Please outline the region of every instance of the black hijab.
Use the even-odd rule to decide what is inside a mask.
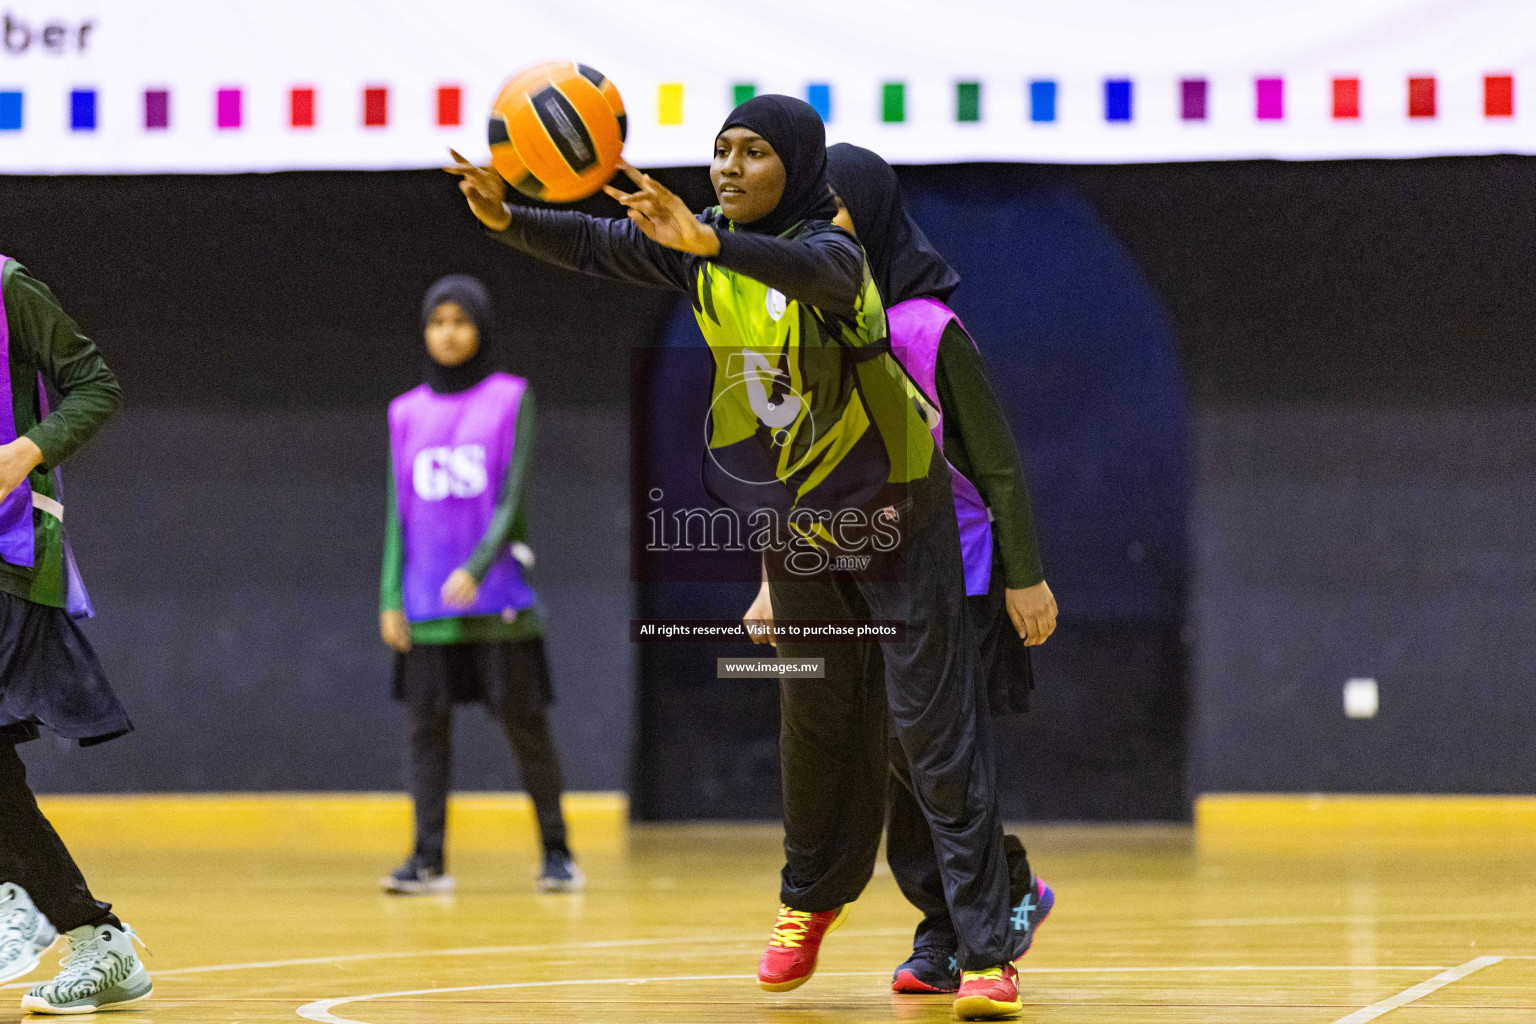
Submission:
[[[784,165],[786,173],[784,190],[778,205],[767,215],[752,223],[736,225],[741,230],[777,235],[799,222],[810,220],[830,221],[836,216],[837,208],[828,188],[824,123],[814,109],[804,101],[788,96],[768,94],[755,97],[738,106],[726,119],[720,131],[735,127],[746,127],[768,142]]]
[[[475,353],[466,361],[456,366],[444,366],[427,354],[424,375],[429,388],[440,394],[460,392],[472,387],[500,368],[495,342],[495,325],[489,292],[480,281],[468,275],[452,274],[441,278],[428,288],[422,304],[421,317],[423,331],[437,307],[451,301],[461,307],[476,325],[479,335],[479,344]]]
[[[845,143],[832,146],[827,153],[827,175],[832,187],[847,208],[868,258],[872,275],[887,308],[912,298],[928,296],[945,302],[961,281],[959,276],[936,251],[916,222],[907,214],[902,203],[899,183],[893,168],[875,152]]]

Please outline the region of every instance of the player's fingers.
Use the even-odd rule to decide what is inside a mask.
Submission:
[[[627,214],[630,220],[648,237],[654,240],[656,232],[653,222],[638,210],[634,209],[629,209]]]
[[[641,189],[646,189],[654,181],[645,174],[626,161],[621,160],[619,164],[620,169]]]
[[[604,193],[610,197],[622,203],[626,197],[631,195],[610,185],[605,185],[603,188]]]

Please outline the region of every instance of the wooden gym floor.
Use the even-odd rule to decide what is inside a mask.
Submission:
[[[832,1024],[947,1021],[949,999],[889,994],[888,975],[905,954],[915,920],[883,866],[844,927],[826,940],[818,976],[793,994],[769,995],[756,989],[753,971],[776,909],[779,831],[766,825],[621,826],[622,808],[573,813],[573,839],[590,886],[578,896],[534,893],[536,862],[524,815],[488,803],[455,805],[461,843],[451,865],[460,885],[453,897],[387,898],[375,886],[405,844],[403,800],[384,798],[366,814],[349,804],[272,798],[252,812],[216,802],[47,802],[100,897],[109,899],[149,944],[156,995],[115,1020],[164,1024],[257,1024],[261,1022],[568,1022]],[[1293,803],[1285,808],[1204,808],[1201,827],[1032,827],[1021,830],[1037,868],[1058,892],[1058,907],[1023,966],[1024,1021],[1357,1024],[1383,1017],[1391,1024],[1536,1021],[1536,836],[1530,804],[1515,817],[1481,814],[1367,821],[1358,814],[1308,823]],[[0,1023],[20,1021],[20,988],[51,973],[57,950],[30,980],[0,989]]]

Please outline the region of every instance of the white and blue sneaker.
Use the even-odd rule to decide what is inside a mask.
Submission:
[[[49,921],[36,908],[26,891],[20,886],[13,883],[0,884],[0,984],[22,977],[36,969],[42,956],[56,940],[57,932]]]
[[[454,877],[445,873],[440,862],[430,862],[417,855],[413,855],[391,874],[380,880],[381,887],[385,892],[398,895],[440,895],[451,893],[455,886]]]
[[[22,999],[21,1006],[24,1011],[41,1014],[85,1014],[122,1008],[147,998],[153,991],[151,979],[134,949],[135,933],[126,925],[119,927],[104,924],[82,926],[65,933],[70,948],[60,963],[61,971],[53,980],[33,987]]]
[[[555,848],[546,850],[544,863],[537,885],[542,892],[575,893],[584,887],[585,877],[567,850]]]

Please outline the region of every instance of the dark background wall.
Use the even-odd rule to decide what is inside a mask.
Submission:
[[[1010,212],[1011,252],[1030,255],[1024,286],[957,293],[956,304],[987,346],[1012,343],[1009,322],[1050,327],[1054,289],[1030,292],[1029,281],[1131,280],[1165,312],[1187,393],[1188,543],[1181,548],[1116,532],[1138,522],[1161,538],[1178,510],[1128,478],[1072,479],[1080,454],[1124,438],[1089,421],[1042,421],[1037,393],[1070,387],[1071,335],[1049,363],[993,362],[1030,461],[1053,586],[1067,566],[1099,567],[1059,586],[1064,627],[1042,653],[1037,711],[1018,725],[1007,767],[1012,811],[1063,817],[1180,816],[1191,793],[1214,789],[1531,791],[1536,782],[1529,624],[1536,599],[1531,450],[1536,308],[1536,170],[1527,159],[1421,161],[1097,167],[964,166],[902,169],[917,215],[975,283],[992,281],[972,201]],[[532,512],[558,685],[557,729],[576,788],[635,787],[642,813],[773,814],[775,701],[768,686],[706,684],[695,702],[662,699],[677,665],[713,652],[625,644],[632,589],[625,576],[630,346],[661,337],[673,299],[548,270],[479,238],[450,183],[435,173],[167,178],[0,178],[0,250],[23,259],[101,343],[129,393],[130,409],[69,467],[71,526],[102,615],[89,629],[141,728],[133,737],[82,753],[41,740],[26,753],[42,789],[397,788],[399,743],[375,621],[385,402],[416,381],[416,306],[423,287],[439,273],[469,269],[491,282],[506,318],[515,368],[532,378],[546,415]],[[460,777],[470,787],[506,786],[509,760],[479,722],[465,728]],[[1384,711],[1373,721],[1344,720],[1338,687],[1357,674],[1381,679]],[[1075,225],[1092,244],[1065,246],[1031,210]],[[717,618],[741,603],[733,593],[691,596]],[[699,205],[703,175],[686,169],[666,177]],[[1053,504],[1068,493],[1109,499],[1077,506]],[[659,775],[657,751],[687,753]],[[1105,409],[1147,399],[1132,387]]]
[[[87,628],[139,729],[128,738],[80,752],[47,738],[24,749],[39,788],[53,790],[400,789],[402,717],[388,695],[390,659],[376,627],[388,400],[420,380],[419,301],[427,284],[441,274],[465,269],[491,284],[506,330],[511,366],[532,379],[542,414],[530,503],[540,591],[550,610],[550,651],[558,696],[554,717],[571,787],[626,789],[632,741],[633,674],[627,637],[626,514],[628,351],[668,309],[664,298],[547,270],[482,237],[446,174],[309,174],[231,177],[0,179],[1,250],[26,262],[100,344],[126,389],[128,409],[66,467],[71,531],[100,614]],[[510,755],[477,713],[462,713],[457,778],[469,789],[516,785]]]

